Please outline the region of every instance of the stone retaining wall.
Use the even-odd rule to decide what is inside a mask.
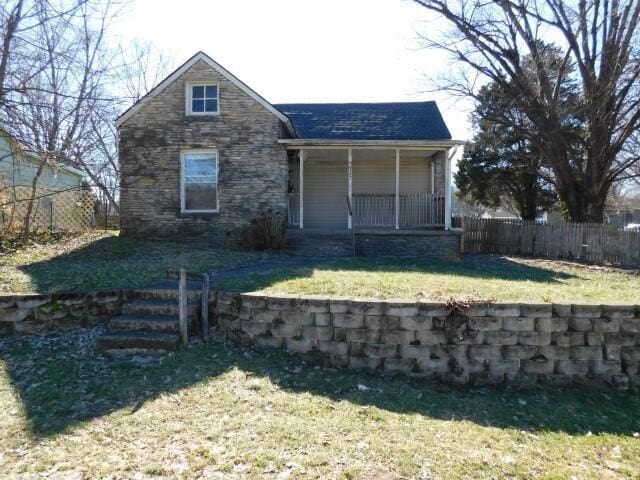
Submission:
[[[86,293],[31,294],[0,295],[0,337],[25,333],[42,333],[53,329],[104,324],[113,316],[119,314],[125,295],[124,291],[101,291]]]
[[[477,304],[458,310],[439,303],[402,303],[377,301],[287,297],[267,297],[259,295],[219,292],[211,306],[213,322],[217,322],[217,333],[231,340],[259,346],[279,347],[327,362],[335,366],[396,372],[458,384],[488,384],[509,383],[523,385],[542,383],[565,385],[573,383],[605,383],[621,389],[640,389],[640,305],[542,304],[507,303]]]

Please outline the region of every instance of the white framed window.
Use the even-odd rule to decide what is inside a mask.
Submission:
[[[181,152],[181,212],[186,213],[210,213],[219,211],[218,196],[218,155],[216,150],[209,149],[187,150]]]
[[[187,82],[185,86],[185,97],[186,103],[185,107],[187,115],[219,115],[219,88],[217,84],[204,82]]]

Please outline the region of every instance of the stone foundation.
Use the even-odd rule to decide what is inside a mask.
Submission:
[[[211,317],[217,325],[217,334],[232,340],[252,345],[283,348],[338,367],[387,371],[458,384],[511,384],[527,386],[539,383],[559,385],[601,383],[621,389],[640,389],[640,305],[543,304],[515,303],[477,304],[457,309],[441,303],[412,303],[257,295],[219,292],[211,306]]]
[[[356,230],[356,250],[358,255],[368,257],[386,256],[405,257],[430,257],[444,259],[452,259],[459,258],[460,252],[460,242],[461,232],[437,230],[427,231],[421,230],[387,231],[369,232]]]
[[[0,295],[0,337],[16,334],[25,334],[42,333],[55,329],[105,324],[112,316],[119,314],[125,297],[125,291],[100,291],[87,293],[30,294]]]

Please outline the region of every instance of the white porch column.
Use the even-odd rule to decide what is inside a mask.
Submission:
[[[431,194],[435,196],[435,165],[436,167],[435,155],[433,155],[431,159],[431,166],[430,170],[431,174]]]
[[[445,230],[449,230],[451,227],[451,175],[450,162],[455,150],[454,150],[450,156],[448,150],[444,152],[444,168],[445,182],[444,186],[445,196],[445,211],[444,226]]]
[[[348,228],[350,231],[353,227],[353,218],[352,214],[353,209],[352,194],[352,181],[353,177],[352,156],[352,150],[350,147],[348,150],[348,198],[349,204],[351,211],[351,213],[348,213]]]
[[[398,230],[400,225],[399,221],[400,211],[400,194],[399,190],[400,178],[400,150],[396,148],[395,171],[395,229]]]
[[[304,150],[301,149],[299,152],[299,228],[303,230],[304,210]]]

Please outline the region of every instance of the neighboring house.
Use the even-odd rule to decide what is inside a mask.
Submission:
[[[205,236],[213,241],[236,237],[241,227],[267,210],[282,212],[288,218],[290,229],[345,231],[354,226],[361,232],[366,229],[395,231],[449,229],[450,225],[450,149],[456,146],[434,102],[392,103],[298,104],[272,105],[204,53],[200,51],[118,118],[121,185],[120,209],[122,234],[185,237]]]
[[[0,126],[0,221],[3,226],[22,224],[31,199],[33,199],[32,216],[32,225],[45,228],[69,230],[83,230],[90,226],[93,209],[93,196],[84,186],[84,175],[82,171],[68,166],[47,164],[36,155],[30,152],[13,137],[9,133],[4,127]],[[37,176],[35,195],[33,195],[33,181]]]
[[[615,225],[624,226],[629,224],[640,223],[640,197],[620,197],[613,200],[609,200],[605,207],[605,214],[606,222]]]
[[[501,207],[494,209],[486,209],[486,211],[480,215],[480,218],[487,219],[515,220],[520,219],[520,216]]]

